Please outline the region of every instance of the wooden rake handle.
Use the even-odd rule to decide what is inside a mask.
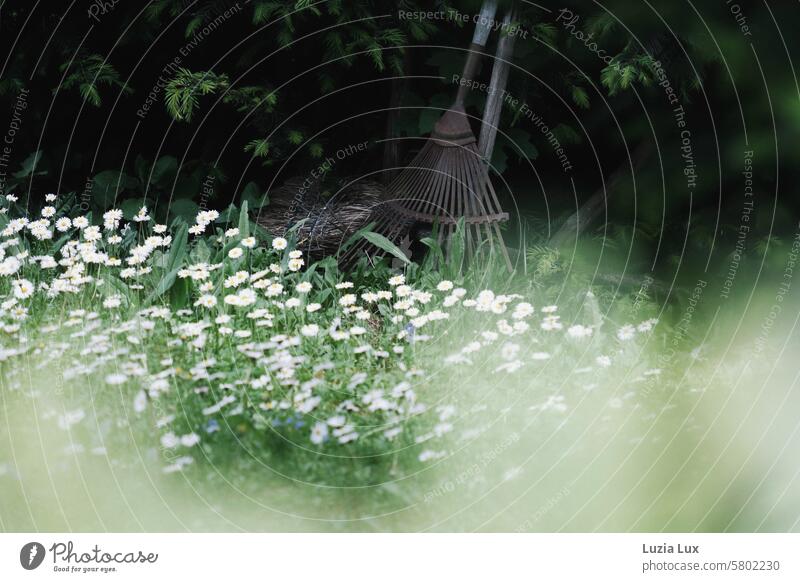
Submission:
[[[492,23],[496,14],[497,8],[497,0],[484,0],[480,13],[477,20],[472,42],[468,50],[468,56],[462,72],[462,78],[464,81],[460,84],[455,101],[454,106],[463,106],[464,101],[468,90],[469,81],[473,80],[477,72],[482,54],[488,40],[489,35],[492,29]]]

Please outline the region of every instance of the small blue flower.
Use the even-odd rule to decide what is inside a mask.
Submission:
[[[210,419],[207,424],[205,429],[206,433],[211,434],[218,431],[220,428],[218,421],[215,419]]]

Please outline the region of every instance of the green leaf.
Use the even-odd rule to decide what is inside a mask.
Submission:
[[[312,158],[321,158],[324,152],[322,145],[318,142],[313,142],[309,147],[309,152]]]
[[[264,206],[268,203],[268,198],[265,193],[263,193],[257,184],[251,181],[243,189],[240,200],[248,202],[249,207],[255,210]]]
[[[52,247],[50,252],[54,255],[70,240],[72,239],[72,233],[67,233],[58,239]],[[0,228],[4,228],[6,226],[0,218]],[[5,215],[2,215],[2,218],[5,218]]]
[[[267,240],[273,238],[275,235],[262,226],[255,222],[251,226],[253,227],[253,231],[254,235],[258,237],[262,240]]]
[[[420,242],[429,248],[430,252],[426,253],[424,266],[427,268],[431,268],[436,265],[440,265],[444,264],[444,253],[442,247],[438,242],[436,237],[433,233],[431,237],[426,237],[421,239]],[[435,224],[435,230],[437,227]]]
[[[491,166],[492,171],[498,174],[502,174],[505,170],[507,166],[508,155],[506,151],[508,143],[501,143],[500,147],[496,147],[492,155]]]
[[[246,238],[250,236],[248,208],[248,204],[247,200],[243,200],[241,206],[238,224],[239,231],[241,238]]]
[[[375,246],[386,252],[391,254],[405,263],[409,265],[410,261],[403,251],[392,242],[381,234],[371,231],[366,231],[361,234],[362,237]]]
[[[169,260],[169,255],[158,250],[152,254],[151,261],[152,266],[157,268],[164,269],[168,268]]]
[[[134,215],[138,212],[145,203],[141,198],[132,198],[122,202],[118,207],[123,211],[123,215],[126,220],[131,220]]]
[[[319,302],[324,304],[325,301],[330,297],[332,293],[331,288],[325,288],[317,294],[316,299]]]
[[[204,21],[204,16],[205,15],[201,14],[194,17],[187,25],[185,32],[185,37],[190,38],[194,34],[196,30],[200,28]]]
[[[169,295],[171,306],[175,309],[180,309],[187,306],[191,297],[191,283],[189,279],[178,279],[170,289]]]
[[[220,212],[220,216],[216,219],[215,224],[228,224],[232,223],[236,220],[238,220],[239,212],[235,204],[231,203],[226,209]]]
[[[135,159],[134,166],[136,176],[141,184],[147,184],[147,174],[148,164],[144,157],[139,153]]]
[[[172,215],[188,219],[192,219],[197,214],[199,207],[194,201],[188,198],[184,198],[173,201],[170,205],[169,209]]]
[[[587,91],[582,87],[575,85],[571,87],[572,98],[574,103],[580,107],[584,109],[589,109],[589,99]]]
[[[327,257],[318,263],[324,272],[323,279],[328,285],[332,287],[338,282],[339,272],[338,264],[332,255],[331,257]]]
[[[453,275],[460,274],[465,254],[465,221],[463,217],[458,220],[456,228],[450,238],[450,250],[448,262]]]
[[[183,260],[187,253],[188,239],[188,225],[181,221],[175,229],[172,244],[165,269],[165,273],[154,290],[146,300],[150,303],[164,294],[173,286],[176,280],[178,271],[182,268]]]
[[[177,277],[177,270],[167,273],[163,276],[154,290],[147,299],[147,303],[151,303],[169,290],[175,282]]]
[[[314,0],[297,0],[295,5],[295,9],[298,10],[307,9],[311,11],[314,15],[319,16],[321,13],[315,5]]]
[[[106,283],[105,287],[106,287],[105,293],[110,295],[109,289],[113,289],[113,292],[126,298],[130,303],[131,295],[131,291],[129,287],[126,283],[109,273],[105,273],[102,278]]]
[[[374,227],[376,223],[373,222],[363,227],[350,236],[347,241],[339,247],[338,254],[341,255],[354,244],[360,240],[366,232],[371,231]],[[301,224],[308,220],[307,217],[298,223]]]
[[[29,155],[22,163],[20,171],[14,173],[13,176],[19,179],[33,175],[42,157],[43,153],[41,150],[37,150]],[[46,171],[35,172],[37,175],[46,174]]]
[[[634,78],[636,71],[634,67],[630,65],[626,65],[622,70],[621,79],[620,83],[623,88],[629,87]]]
[[[512,143],[509,145],[519,159],[527,158],[532,160],[538,158],[538,150],[533,143],[531,139],[531,133],[518,127],[514,127],[509,129],[507,133],[509,139]]]
[[[188,225],[182,221],[175,230],[169,255],[168,269],[173,270],[178,269],[182,266],[182,262],[187,253],[188,237]]]
[[[124,173],[118,170],[106,170],[101,172],[94,177],[94,183],[92,191],[92,197],[101,209],[109,208],[117,198],[119,193],[136,186],[136,180],[128,176]]]
[[[271,16],[280,9],[280,5],[275,2],[259,2],[254,5],[252,23],[257,25],[266,23]]]
[[[204,239],[200,238],[196,240],[190,253],[190,257],[193,263],[205,262],[209,262],[211,255],[210,249]]]
[[[582,137],[571,126],[564,124],[558,124],[553,128],[553,132],[562,145],[566,143],[578,144],[582,142]]]
[[[163,156],[157,160],[153,167],[152,176],[150,180],[151,184],[164,186],[165,185],[173,180],[177,172],[178,162],[176,158],[172,156]]]
[[[111,64],[107,62],[107,58],[99,54],[80,56],[74,61],[63,63],[58,69],[63,72],[71,70],[61,83],[61,88],[66,89],[77,87],[84,100],[95,106],[99,106],[102,102],[99,90],[100,85],[119,88],[121,93],[131,93],[132,89],[119,79],[119,74]]]
[[[163,189],[168,191],[171,187],[174,193],[173,197],[177,199],[187,198],[189,199],[193,199],[197,196],[198,192],[203,192],[203,187],[200,180],[197,175],[191,175],[187,176],[179,176],[177,180],[174,183],[174,188],[169,184],[164,184]],[[204,196],[212,196],[213,192],[201,195]]]
[[[270,148],[270,142],[266,139],[253,139],[245,146],[244,151],[248,152],[252,150],[254,158],[255,157],[267,158],[269,154]]]
[[[226,75],[218,75],[210,71],[202,71],[194,72],[182,67],[176,70],[173,77],[164,88],[165,104],[169,113],[178,121],[190,121],[194,111],[198,104],[198,96],[210,94],[221,89],[229,88],[229,81]]]

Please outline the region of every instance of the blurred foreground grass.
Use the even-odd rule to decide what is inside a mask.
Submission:
[[[787,303],[765,330],[773,298],[770,292],[749,301],[697,313],[686,330],[666,320],[640,350],[603,369],[555,357],[513,374],[498,374],[490,358],[474,366],[440,367],[423,388],[429,401],[457,401],[458,415],[446,455],[377,485],[336,488],[280,477],[270,468],[231,453],[231,460],[198,463],[178,474],[163,474],[155,435],[122,424],[115,442],[99,450],[96,437],[119,419],[85,422],[76,430],[60,430],[52,418],[68,412],[70,403],[46,369],[21,371],[24,395],[1,390],[3,415],[0,436],[0,527],[5,531],[419,531],[629,531],[797,531],[800,506],[797,364],[797,307]],[[593,359],[607,339],[599,332],[589,341],[601,344],[585,351]],[[438,359],[446,355],[447,341],[429,347]],[[450,329],[462,341],[468,331]],[[523,350],[548,349],[528,344]]]

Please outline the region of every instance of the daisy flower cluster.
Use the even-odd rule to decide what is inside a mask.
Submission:
[[[199,211],[193,224],[158,224],[145,206],[126,219],[122,210],[112,209],[98,217],[74,215],[51,194],[38,218],[11,217],[7,206],[0,216],[0,364],[8,366],[26,356],[28,365],[60,368],[60,382],[104,386],[107,394],[123,398],[134,419],[156,432],[168,472],[180,471],[193,463],[199,451],[215,445],[272,448],[289,446],[299,454],[335,450],[345,455],[388,455],[407,447],[422,461],[433,461],[447,454],[445,440],[458,420],[458,409],[433,391],[433,375],[448,365],[486,365],[480,354],[487,354],[496,373],[513,373],[551,358],[544,335],[557,334],[573,344],[592,340],[593,326],[562,322],[555,305],[537,308],[520,294],[501,294],[488,289],[473,292],[447,279],[424,285],[406,280],[406,274],[388,271],[382,286],[350,281],[329,261],[308,265],[302,252],[289,240],[252,229],[245,214],[237,227],[225,229],[219,211]],[[615,333],[620,341],[651,330],[654,320],[635,327],[623,326]],[[78,406],[57,422],[65,430],[87,421]],[[464,338],[455,329],[464,318],[477,320],[477,336]],[[456,349],[444,359],[433,356],[442,345]],[[611,366],[611,356],[598,356],[596,367]]]

